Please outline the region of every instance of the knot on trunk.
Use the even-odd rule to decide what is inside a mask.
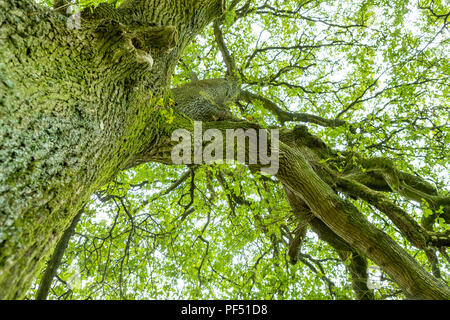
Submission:
[[[161,50],[168,52],[174,48],[177,42],[177,31],[175,27],[171,25],[163,26],[153,22],[143,21],[140,17],[134,10],[127,8],[116,8],[112,5],[107,3],[101,3],[94,8],[90,7],[83,10],[81,16],[88,24],[92,24],[100,26],[106,22],[104,21],[113,21],[119,24],[121,30],[125,30],[131,35],[131,39],[133,39],[133,45],[140,50],[144,50],[148,52],[152,49]]]

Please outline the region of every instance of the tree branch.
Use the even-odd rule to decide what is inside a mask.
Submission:
[[[219,49],[221,52],[222,56],[227,68],[227,75],[231,78],[236,78],[236,69],[235,62],[233,57],[226,46],[223,36],[223,34],[220,28],[218,20],[215,20],[213,24],[213,28],[216,42],[218,45]]]
[[[46,300],[50,289],[51,284],[55,276],[69,242],[83,213],[84,207],[77,214],[73,219],[70,225],[64,232],[61,238],[57,244],[51,257],[47,264],[47,267],[42,278],[37,291],[36,296],[36,300]]]
[[[298,121],[308,123],[313,123],[325,127],[337,127],[346,125],[346,122],[344,120],[336,119],[326,119],[315,115],[304,113],[288,112],[283,110],[279,107],[272,101],[266,98],[246,90],[241,90],[241,91],[238,97],[241,100],[251,103],[257,101],[261,102],[263,107],[275,115],[281,124],[288,121]]]

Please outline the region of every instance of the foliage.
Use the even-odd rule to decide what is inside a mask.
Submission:
[[[186,167],[148,163],[124,172],[95,195],[77,227],[52,286],[50,299],[164,299],[168,298],[213,299],[355,299],[345,264],[330,246],[308,230],[299,255],[299,262],[292,266],[288,253],[297,224],[280,184],[273,178],[258,175],[241,165],[209,165]],[[245,89],[271,100],[287,113],[311,113],[321,118],[343,120],[341,126],[322,126],[312,122],[306,123],[308,129],[332,147],[352,156],[384,156],[394,161],[398,169],[424,177],[445,195],[448,191],[450,76],[448,24],[450,7],[444,1],[328,0],[251,0],[247,1],[230,1],[220,27],[235,64],[236,75]],[[193,70],[200,79],[223,78],[227,68],[215,38],[213,26],[209,26],[185,51],[172,81],[173,86],[187,82]],[[411,253],[427,270],[431,270],[426,255],[410,244],[381,212],[364,202],[351,200],[371,222],[387,233]],[[268,126],[292,128],[299,122],[280,119],[261,104],[237,102],[232,108],[235,115]],[[369,270],[369,287],[374,288],[376,299],[405,298],[397,285],[373,265]],[[431,210],[389,194],[392,201],[411,214],[418,223]],[[449,260],[444,249],[437,256],[443,282],[449,283]],[[438,218],[433,231],[444,231],[450,229],[443,218]],[[28,296],[33,297],[39,278]]]

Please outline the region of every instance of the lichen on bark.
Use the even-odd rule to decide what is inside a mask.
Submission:
[[[221,1],[195,1],[191,3],[177,2],[177,11],[166,21],[168,7],[174,3],[149,1],[139,12],[142,16],[140,29],[135,32],[135,38],[146,24],[172,25],[182,37],[181,41],[169,44],[174,48],[150,47],[137,48],[138,44],[129,33],[134,31],[111,19],[86,23],[81,30],[67,28],[66,17],[29,1],[0,0],[0,9],[0,146],[0,299],[17,299],[23,296],[61,235],[77,212],[93,192],[107,182],[124,167],[131,157],[151,145],[164,123],[152,104],[167,88],[171,74],[181,52],[196,32],[222,11]],[[153,64],[149,66],[147,54],[152,56]],[[124,1],[123,8],[129,8],[129,2]],[[199,23],[191,25],[193,19]],[[196,10],[203,5],[204,9]]]

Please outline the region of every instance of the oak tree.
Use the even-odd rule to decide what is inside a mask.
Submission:
[[[79,12],[69,10],[69,1],[37,4],[28,0],[0,0],[0,243],[0,299],[41,298],[103,298],[173,298],[380,299],[389,298],[450,299],[447,248],[450,244],[450,198],[448,194],[449,93],[448,24],[450,12],[444,1],[252,0],[126,0],[110,2],[81,2]],[[170,138],[177,128],[193,133],[195,120],[202,121],[203,130],[253,129],[279,130],[279,170],[272,176],[261,174],[262,163],[249,163],[251,148],[245,146],[246,163],[175,164],[171,152],[176,142]]]

